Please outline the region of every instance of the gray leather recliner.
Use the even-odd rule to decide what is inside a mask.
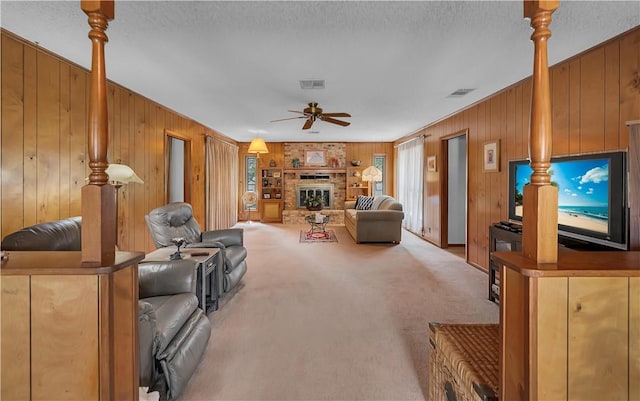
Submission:
[[[164,262],[147,262],[139,264],[138,270],[139,284],[139,327],[140,349],[147,349],[155,358],[140,359],[140,386],[149,386],[151,390],[159,390],[163,399],[172,400],[180,395],[201,361],[207,346],[211,332],[210,322],[198,305],[198,300],[195,294],[197,278],[192,260],[177,260]]]
[[[138,265],[139,289],[138,313],[139,367],[139,385],[160,391],[162,400],[173,400],[182,392],[203,356],[211,334],[211,325],[201,309],[199,309],[195,289],[197,280],[193,262],[185,260],[150,263],[145,262]],[[65,219],[33,225],[17,231],[6,236],[1,243],[2,250],[13,251],[81,251],[81,217],[71,217]]]
[[[240,282],[247,269],[246,259],[247,251],[243,244],[243,229],[235,228],[202,232],[199,225],[193,215],[193,210],[190,204],[182,202],[174,202],[152,210],[145,218],[152,238],[157,248],[173,245],[171,239],[181,237],[186,239],[187,243],[186,247],[205,248],[219,248],[223,268],[216,271],[216,286],[215,290],[217,296],[222,296],[235,288]]]

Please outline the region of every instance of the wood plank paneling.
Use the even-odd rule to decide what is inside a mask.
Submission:
[[[70,215],[71,191],[71,165],[69,162],[71,145],[70,126],[71,122],[70,117],[70,65],[66,63],[60,63],[60,108],[59,112],[60,116],[59,156],[59,210],[58,214],[65,217]]]
[[[552,151],[554,154],[563,155],[569,154],[569,69],[567,65],[563,65],[551,71],[552,83]]]
[[[629,279],[629,400],[640,400],[640,278],[636,277]]]
[[[569,311],[568,330],[569,347],[568,352],[569,363],[568,368],[568,400],[589,400],[628,401],[628,347],[629,325],[629,307],[628,278],[588,277],[575,277],[569,279],[569,290],[568,307]]]
[[[86,95],[87,91],[87,74],[83,71],[76,67],[72,66],[70,70],[70,154],[68,162],[70,166],[70,193],[69,216],[76,216],[81,215],[81,188],[85,183],[84,178],[88,176],[87,147],[87,99]]]
[[[604,115],[605,111],[604,104],[604,48],[599,48],[584,55],[580,60],[581,64],[580,85],[581,90],[580,97],[580,124],[581,128],[580,133],[580,148],[581,152],[592,152],[604,149]]]
[[[37,56],[38,69],[37,74],[37,145],[36,149],[37,167],[36,185],[37,213],[37,223],[60,219],[60,216],[60,135],[60,62],[50,55],[40,52]]]
[[[85,400],[98,400],[98,315],[96,304],[98,297],[97,277],[89,275],[83,276],[50,276],[43,275],[31,277],[31,333],[32,399],[37,400],[68,399]],[[59,368],[64,363],[64,369]]]
[[[38,186],[37,174],[38,170],[37,159],[37,136],[38,132],[37,117],[37,71],[38,67],[37,60],[37,52],[32,48],[24,46],[24,110],[23,149],[14,149],[23,154],[23,214],[24,218],[23,225],[26,226],[32,225],[37,223],[37,194]],[[3,232],[3,236],[7,233]]]
[[[532,381],[538,384],[537,388],[531,389],[535,394],[532,399],[551,401],[567,401],[567,375],[566,366],[568,347],[568,319],[566,306],[568,302],[568,279],[563,277],[537,279],[538,296],[532,301],[536,303],[536,317],[532,320],[546,323],[544,328],[537,327],[533,330],[536,337],[532,342],[535,353],[535,365],[530,369],[538,378]]]
[[[580,102],[581,96],[581,89],[580,85],[581,81],[581,66],[580,59],[569,61],[569,154],[576,154],[581,152],[581,140],[580,136],[581,128]]]
[[[620,135],[622,134],[619,130],[620,123],[619,118],[619,108],[618,101],[620,97],[619,89],[620,65],[619,41],[615,41],[605,46],[604,71],[604,127],[605,149],[610,150],[618,149],[620,145]]]
[[[22,204],[23,198],[24,167],[23,162],[24,121],[23,86],[24,79],[23,48],[20,44],[2,35],[1,83],[2,87],[1,108],[2,115],[0,141],[2,145],[1,150],[0,178],[1,182],[0,217],[1,229],[3,233],[15,231],[23,226],[23,218],[24,208],[15,206]]]
[[[640,87],[635,86],[640,78],[640,29],[636,29],[628,34],[621,37],[619,41],[620,55],[620,78],[619,83],[620,87],[619,103],[620,123],[619,127],[620,137],[620,147],[624,148],[628,146],[628,135],[621,134],[629,131],[625,127],[626,121],[640,120]]]
[[[31,400],[30,381],[30,324],[28,319],[24,319],[24,316],[29,316],[30,304],[30,286],[29,277],[23,276],[2,276],[0,283],[1,298],[0,309],[0,363],[2,367],[0,371],[0,399],[20,401],[25,400]]]

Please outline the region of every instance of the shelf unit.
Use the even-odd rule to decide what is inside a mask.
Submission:
[[[361,180],[361,175],[365,168],[364,166],[347,166],[346,187],[346,200],[355,200],[358,195],[368,195],[368,188],[367,183]],[[354,186],[355,183],[359,186]]]
[[[522,247],[522,232],[515,232],[494,225],[490,226],[489,239],[490,239],[489,246],[489,274],[488,299],[499,304],[500,300],[500,276],[499,265],[493,260],[491,256],[494,252],[513,251],[521,251]]]
[[[262,222],[282,222],[283,198],[283,182],[284,178],[282,169],[274,168],[261,169],[260,180],[260,213]]]

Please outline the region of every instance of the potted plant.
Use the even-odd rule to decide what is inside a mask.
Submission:
[[[318,211],[323,209],[324,200],[322,196],[320,195],[310,195],[305,198],[305,199],[304,203],[308,211]]]
[[[293,168],[299,168],[300,166],[300,159],[296,157],[292,159],[292,164]]]

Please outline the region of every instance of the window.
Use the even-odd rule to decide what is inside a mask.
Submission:
[[[257,160],[256,156],[248,155],[245,158],[245,192],[251,191],[257,194],[256,172],[257,170]],[[257,210],[257,203],[248,203],[244,205],[244,210],[254,211]]]
[[[374,166],[379,169],[382,173],[382,181],[375,182],[373,188],[373,196],[383,195],[385,186],[386,170],[386,155],[374,155]]]

